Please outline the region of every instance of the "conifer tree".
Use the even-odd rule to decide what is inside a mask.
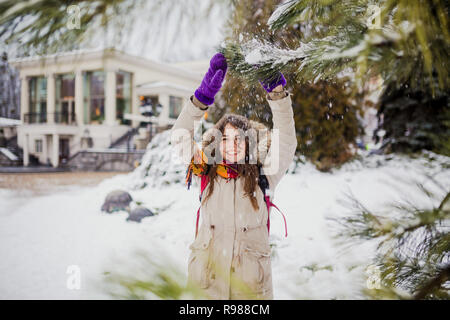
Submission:
[[[450,32],[448,24],[449,2],[444,0],[429,1],[389,0],[335,0],[325,1],[303,0],[291,0],[280,4],[268,20],[269,32],[264,36],[244,42],[228,41],[223,51],[230,62],[230,69],[237,76],[251,83],[259,79],[272,77],[279,71],[294,75],[298,83],[305,84],[321,80],[332,81],[347,73],[354,75],[352,89],[361,93],[373,77],[381,75],[384,87],[378,117],[384,119],[379,128],[386,132],[385,151],[414,151],[426,149],[448,155],[448,143],[450,139],[448,94],[450,90],[449,75]],[[272,34],[291,27],[301,30],[298,45],[294,48],[272,40]]]
[[[357,114],[362,115],[363,110],[359,104],[361,97],[354,94],[349,88],[348,82],[352,79],[343,76],[333,81],[327,81],[299,83],[295,72],[288,70],[284,74],[288,81],[287,89],[293,94],[293,103],[298,139],[298,149],[302,155],[314,163],[318,169],[326,171],[352,158],[356,137],[362,134],[362,129],[359,124]],[[236,67],[236,61],[240,55],[230,55],[229,48],[242,46],[246,47],[256,45],[255,50],[264,49],[257,46],[268,39],[278,46],[282,45],[292,49],[296,48],[307,35],[306,31],[298,26],[289,26],[272,32],[267,22],[280,1],[252,1],[236,1],[232,16],[227,27],[228,35],[226,41],[228,46],[220,49],[226,54],[231,67],[223,91],[221,103],[213,115],[214,119],[219,117],[228,110],[264,123],[270,127],[271,123],[271,113],[265,101],[265,92],[258,82],[242,73]],[[258,74],[257,80],[264,79],[265,74]]]
[[[226,8],[228,0],[217,0],[204,5],[204,1],[198,0],[187,1],[169,0],[100,0],[96,1],[82,0],[24,0],[20,1],[12,0],[0,1],[0,42],[12,47],[18,56],[43,55],[100,46],[128,51],[131,37],[134,45],[142,51],[148,50],[147,43],[156,44],[160,47],[169,48],[181,39],[175,35],[181,34],[189,39],[193,36],[185,31],[186,26],[194,26],[191,32],[204,27],[204,22],[212,10]],[[171,35],[166,31],[171,30]],[[198,8],[201,2],[202,8]]]
[[[450,192],[429,175],[429,181],[439,188],[439,192],[434,188],[426,187],[424,183],[415,182],[419,194],[423,195],[430,200],[431,205],[427,207],[421,207],[409,199],[389,204],[385,212],[373,212],[352,196],[349,196],[348,206],[355,213],[347,217],[329,219],[335,223],[334,235],[339,242],[346,246],[353,246],[365,241],[376,241],[377,245],[375,257],[368,274],[371,285],[366,287],[363,291],[368,297],[378,299],[450,299]]]

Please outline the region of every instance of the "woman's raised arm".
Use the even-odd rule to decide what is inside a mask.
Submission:
[[[263,167],[263,172],[268,178],[270,190],[274,191],[280,180],[285,174],[294,158],[297,146],[297,142],[291,96],[283,87],[286,83],[284,76],[280,73],[279,79],[272,83],[268,84],[261,82],[264,88],[267,92],[267,100],[271,109],[272,113],[273,129],[271,133],[271,144],[267,155],[264,160]]]
[[[181,112],[170,131],[172,147],[175,153],[186,166],[190,162],[195,150],[194,135],[195,124],[200,121],[204,114],[210,107],[203,105],[192,95],[182,108]]]
[[[220,53],[216,53],[210,61],[210,66],[199,87],[184,106],[174,125],[171,130],[171,143],[177,155],[181,158],[183,163],[189,164],[194,154],[195,143],[193,138],[194,136],[195,123],[203,117],[205,112],[214,101],[215,96],[221,88],[226,74],[227,68],[226,58]]]

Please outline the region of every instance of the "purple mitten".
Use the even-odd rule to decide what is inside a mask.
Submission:
[[[220,53],[216,53],[210,61],[210,66],[201,83],[201,84],[194,94],[197,99],[201,102],[206,105],[210,105],[214,102],[214,98],[218,91],[221,89],[222,83],[225,77],[227,69],[227,65],[226,58]]]
[[[281,85],[284,87],[286,84],[286,80],[284,76],[281,72],[277,72],[279,73],[273,78],[262,80],[264,81],[259,81],[260,83],[264,88],[267,92],[270,92],[275,88],[280,85]]]

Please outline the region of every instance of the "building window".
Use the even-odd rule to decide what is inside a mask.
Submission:
[[[39,123],[46,122],[47,94],[47,81],[46,77],[40,76],[35,77],[29,77],[29,109],[28,122],[33,123]]]
[[[74,104],[75,84],[75,75],[70,73],[66,74],[61,74],[56,77],[56,85],[55,118],[55,123],[73,123],[75,120],[75,108]]]
[[[42,139],[36,139],[35,142],[35,152],[37,153],[41,153],[42,151]]]
[[[84,73],[83,77],[84,111],[84,123],[86,124],[93,123],[100,124],[104,121],[105,117],[105,73],[102,71],[90,71]]]
[[[130,120],[124,119],[124,114],[131,113],[131,73],[123,71],[118,71],[116,74],[116,117],[120,122],[122,124],[130,124]]]
[[[182,103],[183,99],[179,97],[171,96],[169,98],[169,117],[172,118],[177,118],[179,115],[181,111],[182,107]]]

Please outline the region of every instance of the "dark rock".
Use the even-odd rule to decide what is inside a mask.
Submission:
[[[149,216],[154,216],[154,214],[148,209],[144,207],[140,206],[139,206],[134,209],[131,212],[126,220],[129,221],[141,222],[142,219]]]
[[[124,210],[129,212],[130,211],[130,207],[129,205],[132,200],[132,199],[131,195],[127,192],[122,190],[114,190],[109,193],[106,198],[104,203],[101,208],[101,210],[110,213],[117,211],[119,211]]]

